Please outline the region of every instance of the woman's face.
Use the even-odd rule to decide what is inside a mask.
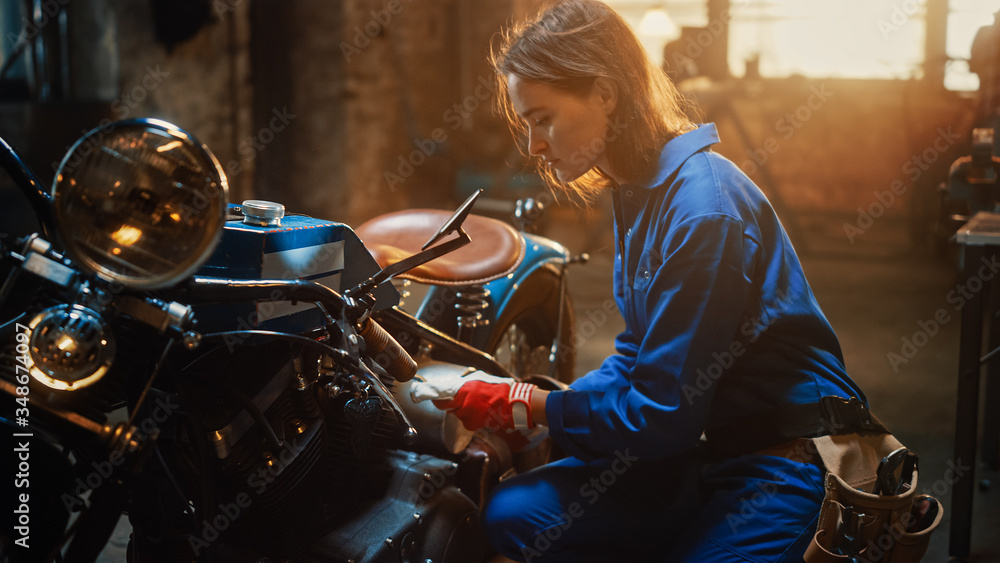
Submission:
[[[571,182],[598,165],[605,173],[612,174],[607,165],[606,150],[608,139],[608,115],[614,110],[614,92],[595,83],[590,93],[583,96],[574,95],[545,84],[510,75],[507,80],[509,95],[514,109],[524,121],[529,133],[528,150],[531,155],[541,157],[561,182]]]

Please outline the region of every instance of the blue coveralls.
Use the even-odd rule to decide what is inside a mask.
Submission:
[[[707,148],[719,141],[715,126],[709,123],[669,141],[661,151],[657,176],[649,185],[627,184],[615,189],[617,257],[614,269],[615,299],[627,326],[615,341],[616,353],[571,385],[571,391],[550,393],[546,404],[551,436],[571,457],[505,481],[495,491],[484,515],[488,537],[501,553],[518,561],[799,561],[814,531],[823,493],[821,467],[772,455],[749,454],[706,462],[695,451],[703,432],[784,405],[817,402],[825,395],[866,398],[846,373],[838,340],[815,299],[787,235],[763,193],[733,163]]]

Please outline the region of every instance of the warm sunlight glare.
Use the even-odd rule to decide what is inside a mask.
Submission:
[[[777,78],[798,75],[817,78],[908,79],[922,77],[925,49],[927,0],[731,0],[729,16],[729,64],[733,76],[744,76],[747,61],[759,58],[761,76]],[[657,63],[662,61],[662,46],[679,35],[678,29],[683,26],[713,27],[707,16],[707,2],[694,0],[606,0],[637,28],[643,43]],[[954,90],[977,90],[979,78],[967,69],[972,42],[979,28],[993,24],[993,15],[1000,7],[1000,0],[950,0],[947,27],[947,62],[945,86]],[[653,29],[661,21],[663,29]],[[663,18],[662,10],[670,17]]]
[[[737,2],[733,4],[729,58],[734,74],[741,75],[744,61],[759,55],[761,74],[766,77],[801,75],[809,77],[876,78],[910,78],[919,73],[923,56],[925,4],[916,0],[770,0],[766,2]]]

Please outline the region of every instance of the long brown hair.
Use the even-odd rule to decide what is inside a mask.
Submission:
[[[609,165],[617,175],[631,181],[645,180],[655,172],[660,150],[666,142],[694,126],[685,113],[688,103],[680,95],[665,73],[655,66],[631,29],[618,13],[602,2],[595,0],[564,0],[553,5],[530,20],[507,29],[492,50],[490,61],[496,72],[499,111],[506,118],[514,136],[523,140],[528,130],[513,108],[507,88],[507,77],[511,75],[549,85],[575,95],[588,95],[596,78],[604,77],[613,81],[618,88],[618,102],[615,110],[609,117],[610,122],[624,124],[619,135],[610,135],[606,150]],[[569,184],[561,183],[549,168],[536,158],[537,170],[549,186],[578,195],[587,201],[611,181],[595,169]]]

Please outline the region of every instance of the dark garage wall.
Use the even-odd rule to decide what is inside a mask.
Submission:
[[[521,171],[521,159],[513,150],[507,129],[492,113],[491,77],[486,58],[491,40],[501,25],[534,6],[533,0],[302,0],[283,2],[260,0],[219,0],[207,4],[209,20],[189,38],[169,47],[157,39],[157,25],[164,26],[163,7],[179,9],[198,2],[96,0],[71,3],[70,84],[63,97],[41,103],[9,102],[0,103],[0,123],[4,136],[26,151],[48,181],[53,163],[82,130],[97,125],[102,118],[157,117],[178,123],[209,145],[230,174],[234,202],[253,197],[282,201],[291,210],[356,224],[380,212],[414,206],[450,207],[475,180],[503,198],[505,177]],[[697,92],[705,116],[718,122],[724,143],[717,149],[745,168],[787,213],[787,222],[803,224],[806,231],[820,221],[824,234],[847,244],[844,228],[898,179],[906,188],[872,229],[847,246],[856,249],[892,240],[891,249],[901,249],[933,217],[934,191],[952,159],[966,148],[975,101],[916,81],[786,80],[715,86]],[[915,178],[905,163],[923,154],[947,128],[963,138],[938,155],[936,165]],[[747,140],[719,99],[727,94]],[[774,184],[763,175],[759,166],[764,160]]]

